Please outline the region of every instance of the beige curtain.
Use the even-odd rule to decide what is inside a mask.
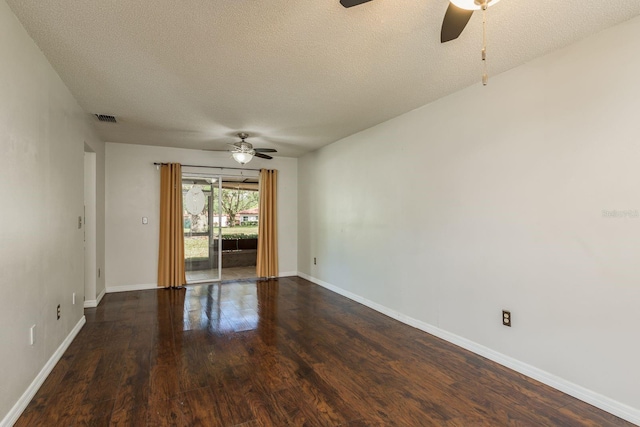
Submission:
[[[158,264],[158,286],[168,288],[180,287],[186,283],[184,255],[183,212],[182,197],[181,166],[178,162],[161,165],[160,223],[159,257]]]
[[[260,179],[259,190],[260,194],[259,211],[259,215],[258,246],[256,272],[258,277],[277,277],[278,273],[277,210],[276,206],[277,200],[277,170],[272,170],[262,169],[260,172]]]

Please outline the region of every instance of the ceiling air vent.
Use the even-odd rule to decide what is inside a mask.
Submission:
[[[117,123],[116,118],[113,116],[109,115],[95,114],[95,115],[99,121],[104,122]]]

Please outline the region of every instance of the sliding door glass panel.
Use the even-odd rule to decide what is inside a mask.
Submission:
[[[219,281],[221,277],[220,241],[221,237],[220,229],[221,223],[220,207],[221,181],[219,176],[189,175],[183,175],[182,187],[183,197],[183,212],[185,255],[185,266],[187,283],[197,283]]]
[[[259,213],[258,177],[234,176],[223,176],[221,199],[221,208],[223,217],[222,240],[222,252],[223,280],[230,280],[256,278],[256,266]]]

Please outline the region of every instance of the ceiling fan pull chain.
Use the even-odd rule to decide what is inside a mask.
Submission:
[[[483,45],[481,55],[483,63],[483,68],[482,83],[485,87],[488,83],[488,70],[486,54],[487,37],[486,36],[486,23],[487,7],[487,3],[485,0],[482,5],[483,17]]]

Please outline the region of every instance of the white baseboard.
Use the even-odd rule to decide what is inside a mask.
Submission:
[[[100,293],[97,297],[96,306],[100,304],[101,301],[106,293],[106,286]]]
[[[0,427],[8,427],[13,426],[44,382],[62,356],[81,329],[86,322],[85,316],[82,316],[78,322],[50,358],[26,390],[0,423]]]
[[[84,304],[84,308],[93,308],[97,307],[100,303],[106,292],[106,288],[102,290],[102,291],[95,300],[85,300]]]
[[[278,277],[288,277],[297,276],[298,274],[298,272],[296,271],[293,271],[289,272],[281,272]]]
[[[143,290],[158,289],[158,285],[154,283],[155,284],[141,284],[135,285],[113,286],[106,286],[106,293],[114,293],[121,292],[136,291]]]
[[[304,273],[298,272],[298,276],[388,316],[401,322],[426,332],[486,358],[536,380],[614,415],[640,426],[640,409],[634,408],[559,377],[550,373],[525,363],[467,339],[401,313]]]

